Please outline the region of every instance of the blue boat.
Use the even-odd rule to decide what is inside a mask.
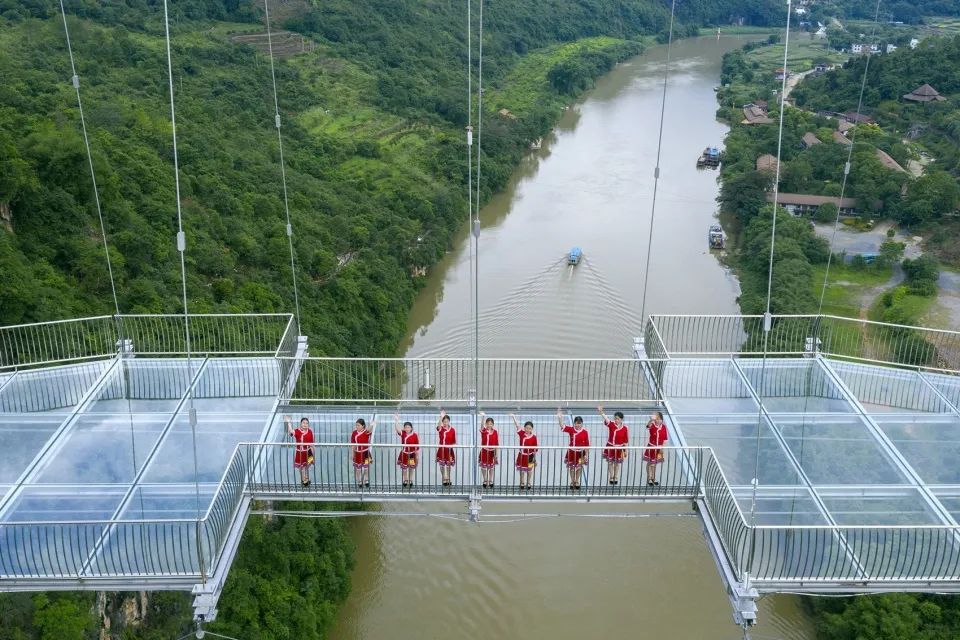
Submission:
[[[570,251],[568,255],[568,264],[573,265],[577,265],[580,261],[582,257],[582,252],[581,248],[577,247],[573,247]]]

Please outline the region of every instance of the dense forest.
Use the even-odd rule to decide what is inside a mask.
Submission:
[[[304,329],[314,354],[392,356],[402,335],[421,271],[437,262],[466,218],[464,127],[467,123],[465,3],[446,0],[289,0],[275,4],[274,27],[290,30],[277,63],[277,77]],[[262,46],[247,45],[241,36],[263,32],[262,4],[251,0],[171,0],[170,11],[190,312],[291,312],[293,304],[269,64]],[[63,31],[56,4],[43,0],[0,0],[0,246],[0,325],[112,312],[112,302]],[[176,212],[161,2],[157,0],[65,0],[122,312],[179,312],[179,276],[175,244]],[[530,142],[551,128],[562,107],[617,63],[666,35],[670,4],[661,0],[518,0],[484,5],[483,199],[501,188]],[[246,638],[322,638],[349,588],[351,543],[340,520],[251,521],[223,598],[216,631]],[[158,639],[182,635],[190,618],[189,600],[182,594],[24,594],[0,598],[0,640],[81,640],[97,637],[108,619],[111,637]],[[783,20],[779,0],[680,3],[677,35],[694,34],[699,26],[735,21],[760,25]]]

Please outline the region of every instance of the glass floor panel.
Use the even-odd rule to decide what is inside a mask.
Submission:
[[[834,362],[832,366],[848,388],[868,412],[919,412],[942,413],[951,411],[949,407],[915,372],[850,363]]]
[[[932,416],[928,414],[900,414],[893,416],[893,415],[874,416],[875,421],[925,483],[930,484],[960,484],[960,419],[953,416]]]
[[[955,520],[960,521],[960,487],[953,487],[955,488],[943,489],[935,488],[931,489],[932,492]]]
[[[733,485],[749,485],[754,477],[758,478],[760,485],[797,485],[801,483],[799,475],[794,471],[786,454],[766,421],[762,421],[760,427],[760,443],[759,468],[755,470],[757,466],[757,418],[744,417],[738,420],[726,417],[709,420],[699,416],[674,416],[688,446],[706,446],[711,447],[728,481]]]
[[[70,428],[53,458],[48,459],[43,470],[33,482],[38,483],[114,484],[127,484],[131,482],[146,460],[172,415],[156,414],[81,414]]]
[[[200,413],[196,429],[196,444],[198,477],[200,482],[218,483],[237,444],[246,441],[259,441],[265,425],[270,416],[266,414],[247,413],[239,414],[208,414]],[[194,481],[194,446],[188,415],[182,414],[177,417],[148,468],[144,477],[145,483],[182,483]]]
[[[832,381],[819,363],[813,359],[782,360],[768,359],[765,366],[762,360],[752,359],[741,359],[738,363],[768,411],[772,413],[854,413],[855,409],[844,397],[838,386]]]
[[[908,484],[907,480],[890,462],[864,422],[854,417],[845,418],[840,416],[775,416],[773,421],[813,485]]]
[[[38,414],[8,414],[0,413],[0,463],[0,482],[15,482],[32,462],[66,417],[62,415]]]
[[[67,412],[75,406],[94,385],[99,377],[111,364],[108,360],[39,370],[22,371],[0,391],[0,413],[55,412]]]
[[[950,403],[955,407],[960,407],[960,376],[955,376],[944,374],[921,372],[921,376],[925,379],[941,393],[946,399]]]
[[[894,492],[878,490],[868,490],[857,496],[841,496],[821,495],[821,499],[836,522],[842,526],[881,525],[906,525],[941,524],[940,520],[927,506],[917,489],[910,488]]]
[[[145,485],[137,487],[120,516],[121,520],[142,520],[195,519],[197,515],[197,498],[195,485]],[[217,484],[207,483],[199,486],[201,517],[204,515],[217,488]]]
[[[778,491],[779,495],[772,495],[768,492],[758,491],[755,509],[756,524],[762,526],[790,526],[823,525],[828,524],[808,490],[804,487],[796,487],[791,491]],[[750,490],[737,490],[736,495],[739,507],[747,523],[751,522],[751,511],[753,507],[753,500]]]
[[[77,522],[105,520],[111,518],[127,488],[76,487],[68,488],[58,487],[52,488],[25,486],[4,515],[3,522],[16,522],[38,521],[47,522]]]
[[[189,383],[189,376],[185,359],[147,359],[138,358],[122,360],[86,410],[93,413],[174,413],[182,396],[186,393]],[[193,365],[195,373],[201,361],[194,361]]]
[[[669,362],[664,369],[662,384],[663,393],[668,399],[674,413],[697,414],[749,413],[759,410],[747,386],[737,371],[732,361],[727,359],[715,360],[685,360]]]

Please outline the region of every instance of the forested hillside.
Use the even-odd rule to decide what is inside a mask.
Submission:
[[[292,31],[277,69],[304,328],[314,354],[392,355],[404,330],[420,267],[431,267],[449,247],[453,233],[466,219],[464,127],[467,123],[465,2],[445,0],[277,0],[273,26]],[[195,312],[291,311],[293,307],[268,59],[243,36],[263,32],[262,4],[248,0],[170,0],[190,311]],[[45,0],[0,0],[0,274],[0,325],[113,311],[63,31],[56,4]],[[120,300],[123,312],[179,312],[179,273],[175,247],[176,213],[161,4],[158,0],[65,0]],[[666,33],[670,4],[661,0],[516,0],[485,4],[484,61],[483,198],[501,188],[529,143],[551,127],[564,105],[617,63]],[[352,550],[339,520],[251,523],[221,605],[220,631],[245,638],[322,638],[348,588]],[[185,632],[189,600],[179,594],[151,596],[134,619],[114,613],[138,598],[84,594],[42,594],[0,598],[0,640],[81,640],[97,637],[103,619],[113,618],[112,637],[171,638]],[[696,27],[743,18],[748,24],[783,20],[779,0],[680,3],[678,35],[696,33]],[[309,559],[288,551],[308,547]]]

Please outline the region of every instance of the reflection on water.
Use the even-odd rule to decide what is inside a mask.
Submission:
[[[484,523],[470,524],[437,517],[375,517],[351,523],[359,546],[353,591],[332,637],[392,639],[506,637],[592,638],[604,635],[676,638],[741,638],[696,519],[675,514],[641,519],[551,518],[499,523],[496,514],[530,511],[531,507],[483,506]],[[480,355],[490,357],[628,357],[639,326],[661,98],[664,49],[659,47],[611,72],[586,98],[566,112],[541,149],[525,158],[509,187],[483,208],[479,255]],[[706,233],[716,214],[717,172],[695,170],[695,160],[705,146],[720,146],[726,129],[713,118],[721,54],[743,43],[736,39],[700,38],[677,43],[669,87],[648,299],[650,313],[736,313],[737,282],[706,248]],[[401,351],[412,356],[470,356],[473,334],[466,232],[464,228],[454,248],[432,272],[411,313],[409,338]],[[762,600],[759,633],[767,637],[799,639],[813,636],[798,599],[775,597]],[[587,515],[597,510],[591,506],[554,505],[540,510]],[[565,264],[565,253],[574,245],[583,247],[585,259],[575,268]]]

